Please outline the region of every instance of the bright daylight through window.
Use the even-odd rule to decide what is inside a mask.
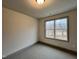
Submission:
[[[49,20],[45,21],[45,37],[48,38],[61,40],[68,41],[68,17],[63,17],[65,18],[61,18],[53,20]]]

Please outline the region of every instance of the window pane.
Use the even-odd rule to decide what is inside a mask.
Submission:
[[[56,39],[65,40],[67,41],[67,18],[62,18],[64,19],[59,19],[55,20],[55,37]]]
[[[51,21],[46,21],[45,26],[46,24],[46,37],[49,38],[54,38],[54,21],[53,20]]]

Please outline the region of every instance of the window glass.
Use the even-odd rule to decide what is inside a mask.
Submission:
[[[54,38],[54,21],[47,21],[46,24],[46,37],[49,38]]]
[[[58,39],[63,40],[67,40],[67,18],[62,18],[64,19],[57,19],[55,22],[55,38]]]
[[[66,16],[65,18],[61,18],[53,20],[49,20],[45,22],[45,36],[46,38],[50,38],[53,39],[51,38],[61,40],[68,41],[68,18]]]

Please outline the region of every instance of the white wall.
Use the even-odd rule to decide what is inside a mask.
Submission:
[[[53,16],[44,18],[42,19],[40,19],[39,28],[40,26],[39,35],[39,40],[42,42],[53,45],[61,47],[67,49],[74,51],[77,51],[77,24],[76,26],[77,22],[77,11],[76,10],[72,10],[72,11],[65,13]],[[69,16],[69,42],[66,42],[52,39],[46,39],[44,36],[44,21],[47,20],[54,19],[55,18],[64,17],[65,16]]]
[[[5,57],[23,48],[25,48],[37,42],[37,26],[38,28],[37,24],[38,26],[38,21],[35,19],[29,16],[22,14],[18,12],[16,12],[12,10],[5,8],[3,8],[3,37],[2,42],[3,40],[2,44],[3,42],[3,48],[2,46],[3,52],[3,57]]]

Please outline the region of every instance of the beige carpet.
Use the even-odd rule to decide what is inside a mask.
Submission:
[[[18,54],[14,54],[6,58],[7,59],[77,59],[76,56],[77,55],[74,55],[67,53],[63,51],[58,50],[58,49],[53,48],[42,44],[38,44],[34,45],[31,47],[27,49],[26,49],[20,53]]]

